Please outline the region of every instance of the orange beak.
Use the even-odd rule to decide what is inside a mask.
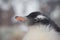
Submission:
[[[22,22],[26,21],[26,18],[17,16],[14,18],[19,21],[23,21]]]

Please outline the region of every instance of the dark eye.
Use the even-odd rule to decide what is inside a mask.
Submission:
[[[40,19],[38,18],[33,20],[35,21],[33,22],[39,22]]]

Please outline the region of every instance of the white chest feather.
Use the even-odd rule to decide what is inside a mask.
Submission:
[[[47,28],[43,26],[39,27],[31,27],[27,34],[26,35],[23,39],[24,40],[60,40],[60,36],[53,30],[55,29],[51,29],[49,32],[49,27],[47,25]]]

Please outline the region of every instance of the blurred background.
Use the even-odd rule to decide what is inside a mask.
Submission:
[[[26,34],[26,32],[20,30],[21,28],[20,28],[20,25],[19,22],[17,22],[17,20],[15,19],[15,16],[26,16],[26,15],[29,15],[31,12],[38,11],[43,13],[50,17],[57,25],[60,26],[60,0],[0,0],[0,40],[22,40],[23,36]],[[19,30],[19,31],[18,31]]]

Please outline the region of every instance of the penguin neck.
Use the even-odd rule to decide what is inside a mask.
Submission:
[[[45,25],[39,24],[41,25],[36,25],[29,27],[29,30],[32,31],[43,31],[41,32],[46,31],[44,32],[49,31],[51,31],[49,30],[53,28],[50,28],[50,25]]]

